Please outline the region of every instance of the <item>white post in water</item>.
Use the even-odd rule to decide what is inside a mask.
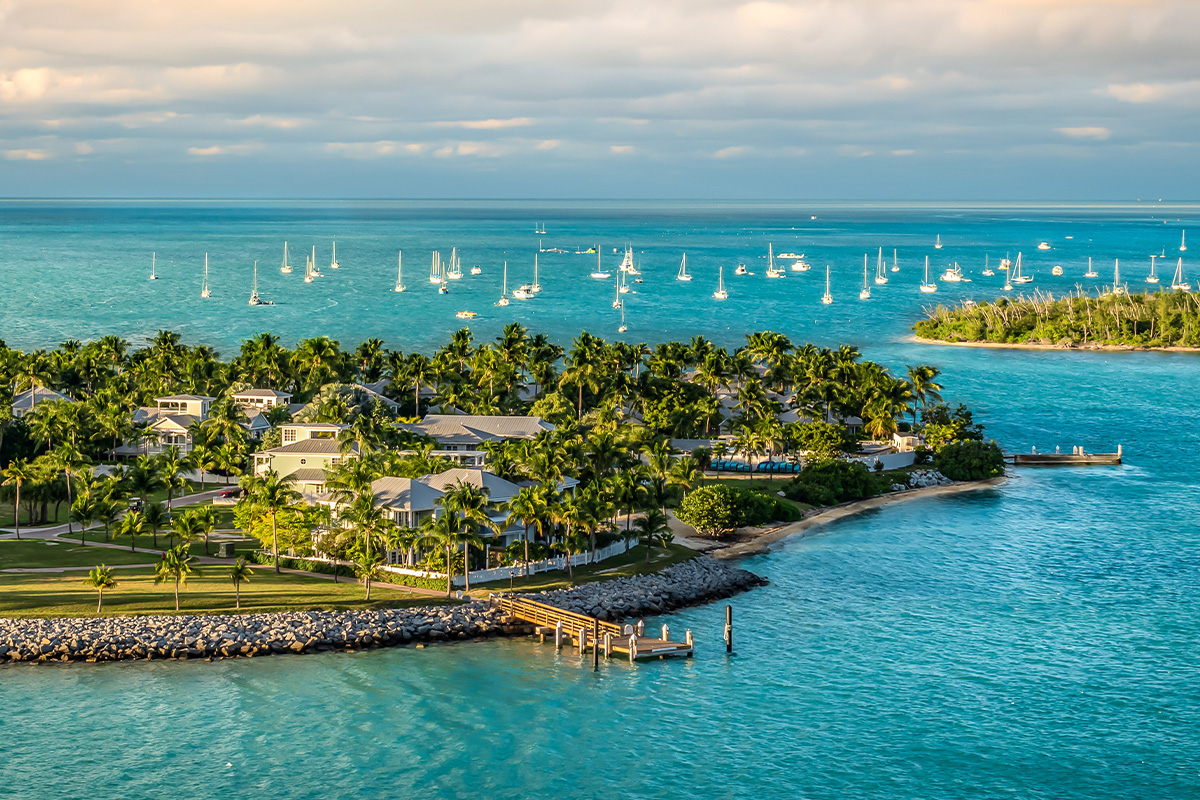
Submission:
[[[637,634],[632,634],[629,639],[629,659],[631,663],[635,662],[637,657]]]
[[[578,645],[580,654],[584,654],[586,652],[587,644],[587,632],[586,628],[580,627],[578,634]]]
[[[563,624],[561,620],[555,623],[555,645],[556,649],[561,649],[563,645]]]
[[[693,647],[694,643],[693,636],[691,629],[687,629],[685,632],[685,642],[689,648]]]
[[[639,636],[644,636],[645,632],[645,624],[643,619],[639,619],[635,627],[636,634]]]
[[[664,623],[661,629],[661,637],[663,641],[670,641],[669,629],[668,624]]]
[[[1122,456],[1122,445],[1118,443],[1117,452],[1117,456],[1120,457]]]
[[[604,655],[606,659],[611,658],[612,648],[612,633],[606,631],[604,635],[603,645],[604,651]]]

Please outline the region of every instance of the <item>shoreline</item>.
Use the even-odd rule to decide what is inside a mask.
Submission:
[[[1072,351],[1121,352],[1167,352],[1200,353],[1200,347],[1171,346],[1161,347],[1149,347],[1130,345],[1103,345],[1099,344],[1065,345],[1034,343],[1005,343],[970,341],[955,342],[914,336],[910,340],[920,344],[959,347],[976,347],[981,348]]]
[[[873,509],[914,499],[956,494],[990,488],[1001,485],[1007,481],[1009,475],[978,481],[966,481],[911,489],[829,507],[821,510],[799,521],[765,533],[752,540],[736,543],[709,553],[713,558],[728,560],[767,553],[773,545],[814,528]]]

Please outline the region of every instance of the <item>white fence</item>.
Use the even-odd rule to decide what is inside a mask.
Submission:
[[[470,577],[471,583],[480,583],[541,573],[553,570],[567,570],[567,557],[563,555],[526,563],[518,562],[512,565],[488,569],[471,571]],[[616,542],[606,547],[597,549],[594,560],[590,551],[570,556],[571,567],[581,566],[600,562],[627,551],[625,542]],[[383,569],[394,574],[441,580],[445,580],[446,574],[393,565],[384,565]],[[452,585],[461,586],[465,584],[465,579],[460,573],[452,576]]]

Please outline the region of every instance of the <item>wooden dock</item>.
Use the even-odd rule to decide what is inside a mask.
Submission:
[[[693,656],[692,634],[688,630],[684,642],[674,641],[669,638],[669,631],[664,624],[660,637],[647,636],[632,625],[619,625],[524,598],[493,594],[490,601],[493,605],[521,620],[533,624],[544,642],[546,636],[553,636],[557,646],[571,645],[583,653],[599,650],[608,659],[618,654],[632,661],[679,656]]]
[[[1013,454],[1007,458],[1016,466],[1103,466],[1120,465],[1122,461],[1122,448],[1119,444],[1116,453],[1086,453],[1082,447],[1075,447],[1071,453],[1041,453],[1035,452]]]

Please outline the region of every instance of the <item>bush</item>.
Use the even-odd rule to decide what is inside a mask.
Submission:
[[[945,444],[935,455],[933,463],[937,470],[951,480],[960,481],[980,480],[1004,475],[1004,462],[1002,453],[998,445],[993,441],[962,440]]]
[[[878,482],[864,465],[858,462],[825,460],[815,462],[805,467],[784,490],[785,496],[790,499],[817,506],[826,506],[870,497],[879,494]]]
[[[720,484],[700,486],[688,494],[675,511],[680,521],[695,528],[701,535],[719,537],[740,527],[759,526],[771,521],[794,521],[800,518],[800,510],[760,490],[738,488]]]
[[[818,458],[833,458],[841,454],[854,452],[858,449],[854,438],[845,426],[826,422],[811,422],[809,423],[793,423],[790,427],[790,432],[793,442],[798,449],[811,453]]]

